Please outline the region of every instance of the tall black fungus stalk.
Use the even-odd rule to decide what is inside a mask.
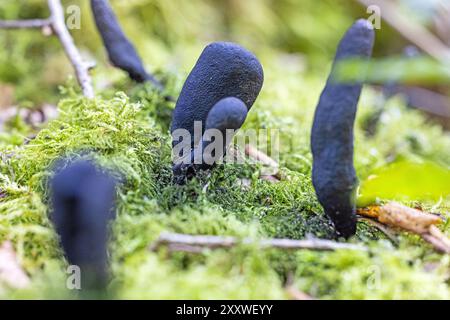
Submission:
[[[338,234],[348,238],[356,233],[356,223],[355,204],[357,181],[353,161],[353,127],[358,103],[362,88],[362,83],[340,83],[336,81],[336,66],[339,62],[351,58],[358,58],[367,59],[371,57],[374,40],[374,31],[372,26],[368,21],[361,19],[356,22],[347,32],[339,44],[332,70],[326,85],[321,95],[315,114],[311,138],[311,145],[313,157],[312,181],[319,201],[334,224]]]
[[[98,170],[90,161],[79,161],[73,163],[56,173],[51,182],[51,187],[53,211],[51,215],[56,231],[60,237],[61,244],[69,264],[79,266],[81,273],[81,288],[83,293],[101,293],[108,281],[108,269],[107,246],[109,222],[114,216],[113,210],[115,198],[115,183],[112,178]]]
[[[149,81],[156,85],[160,89],[162,89],[162,85],[150,74],[146,71],[138,54],[132,43],[128,40],[121,28],[119,23],[112,9],[109,4],[108,0],[91,0],[91,6],[94,18],[110,60],[113,65],[125,71],[129,74],[130,78],[138,82],[144,82]]]
[[[237,44],[225,42],[217,42],[209,45],[205,48],[183,86],[172,117],[171,131],[173,136],[173,148],[182,143],[187,146],[189,150],[187,154],[177,155],[188,159],[191,153],[199,144],[207,127],[222,130],[239,128],[247,115],[242,108],[243,104],[248,112],[252,106],[262,87],[264,78],[262,66],[256,57],[250,52]],[[189,141],[184,141],[175,133],[181,129],[186,131],[189,135]],[[174,171],[175,176],[181,174],[181,166],[175,162]],[[201,132],[194,132],[195,122],[201,124]],[[226,98],[236,98],[231,100],[221,101]],[[212,107],[218,108],[210,114]],[[211,121],[207,125],[208,113]],[[197,166],[199,170],[203,166]]]

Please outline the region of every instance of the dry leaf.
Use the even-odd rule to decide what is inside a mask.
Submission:
[[[442,231],[435,226],[434,225],[429,227],[429,235],[426,236],[428,237],[424,237],[424,239],[431,243],[441,251],[446,253],[450,253],[450,241]]]
[[[429,232],[430,226],[438,224],[442,222],[441,218],[435,215],[431,214],[411,208],[402,205],[394,202],[391,202],[381,207],[380,208],[380,213],[378,219],[381,223],[387,224],[392,226],[397,227],[419,234],[424,234]]]
[[[278,183],[281,179],[279,172],[279,164],[273,159],[263,152],[252,146],[248,144],[245,147],[245,154],[257,162],[258,162],[267,167],[269,167],[272,172],[263,174],[259,177],[263,180],[268,181],[272,183]]]
[[[436,215],[421,211],[417,209],[407,207],[395,202],[391,202],[382,206],[373,206],[366,208],[358,209],[357,213],[363,216],[377,219],[380,222],[387,225],[405,230],[421,235],[423,239],[431,244],[438,251],[446,253],[450,253],[450,240],[436,226],[437,224],[442,223],[441,217]]]
[[[280,181],[280,180],[274,176],[272,175],[262,175],[261,174],[260,179],[273,183],[281,182]]]
[[[28,286],[30,282],[29,278],[22,268],[19,264],[17,260],[16,254],[10,241],[8,241],[3,243],[0,247],[0,281],[13,288],[24,288]]]
[[[278,163],[267,155],[259,150],[248,144],[245,147],[245,154],[264,165],[271,167],[278,168]]]

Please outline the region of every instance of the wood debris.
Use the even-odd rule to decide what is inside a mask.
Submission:
[[[278,162],[273,159],[263,152],[254,147],[249,144],[245,144],[245,155],[249,157],[253,160],[269,168],[272,172],[269,174],[263,174],[259,177],[263,180],[268,181],[274,183],[279,182],[281,179]]]
[[[240,244],[248,245],[255,244],[263,248],[273,248],[289,250],[304,249],[310,250],[329,251],[344,249],[351,250],[367,251],[366,247],[355,244],[342,243],[323,239],[311,238],[299,240],[287,239],[268,239],[256,240],[248,238],[240,239],[234,237],[205,235],[194,235],[171,233],[162,233],[156,241],[151,245],[150,250],[154,251],[158,250],[161,246],[166,246],[171,251],[178,251],[194,253],[199,253],[206,249],[232,248]]]
[[[382,206],[373,206],[366,208],[358,209],[357,214],[377,220],[381,223],[396,228],[404,230],[420,235],[423,239],[431,244],[438,251],[446,253],[450,253],[450,239],[435,226],[444,222],[440,216],[405,206],[395,202],[390,202]]]

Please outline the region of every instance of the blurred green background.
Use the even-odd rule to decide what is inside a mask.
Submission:
[[[356,18],[367,17],[366,9],[355,1],[342,0],[191,0],[110,0],[112,5],[126,33],[137,48],[149,70],[185,75],[189,71],[204,46],[211,41],[226,40],[238,42],[256,53],[265,67],[266,73],[283,72],[287,69],[320,76],[326,75],[337,44],[344,31]],[[2,46],[0,53],[0,106],[16,103],[28,106],[57,101],[57,87],[65,82],[72,71],[57,40],[53,37],[44,37],[39,30],[0,30],[0,42]],[[70,30],[86,58],[97,63],[94,79],[96,87],[101,89],[124,75],[108,66],[107,59],[91,15],[89,0],[63,0],[64,6],[77,5],[81,7],[81,30]],[[0,19],[46,18],[48,14],[45,0],[0,1]],[[382,21],[382,32],[378,32],[375,57],[400,52],[407,43]],[[402,1],[403,8],[410,8],[409,16],[425,24],[429,23],[436,1],[411,1]]]

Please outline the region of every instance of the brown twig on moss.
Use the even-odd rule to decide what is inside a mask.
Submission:
[[[75,71],[76,77],[81,88],[84,96],[90,99],[95,97],[91,78],[89,74],[89,70],[92,65],[84,62],[78,49],[75,44],[73,39],[68,30],[65,24],[64,10],[60,0],[48,0],[48,6],[51,14],[48,19],[13,20],[0,20],[0,28],[9,29],[38,28],[43,28],[50,27],[61,43],[65,52],[71,63]]]
[[[358,209],[358,214],[373,219],[375,219],[381,223],[420,235],[423,239],[431,244],[438,251],[446,253],[450,253],[450,239],[435,226],[443,222],[442,221],[441,217],[396,203],[397,202],[391,202],[381,206],[370,206],[372,207]]]
[[[260,179],[268,181],[272,183],[278,183],[281,179],[279,172],[279,166],[278,162],[273,159],[265,153],[261,151],[249,144],[245,144],[245,154],[256,162],[257,162],[265,166],[273,169],[274,173],[270,174],[260,175]]]
[[[398,243],[398,240],[396,236],[396,231],[391,229],[387,226],[381,223],[370,218],[363,217],[357,216],[358,222],[364,222],[377,229],[381,232],[394,243]]]
[[[366,251],[367,249],[363,246],[353,244],[341,243],[333,241],[313,238],[300,240],[284,239],[268,239],[256,240],[248,238],[240,239],[235,237],[203,235],[192,235],[173,233],[162,233],[156,241],[151,245],[150,250],[155,251],[162,246],[167,246],[170,251],[178,251],[194,253],[200,253],[205,249],[210,249],[231,248],[241,244],[246,245],[254,244],[262,248],[272,248],[290,250],[296,250],[301,249],[325,251],[344,250],[355,250]]]

